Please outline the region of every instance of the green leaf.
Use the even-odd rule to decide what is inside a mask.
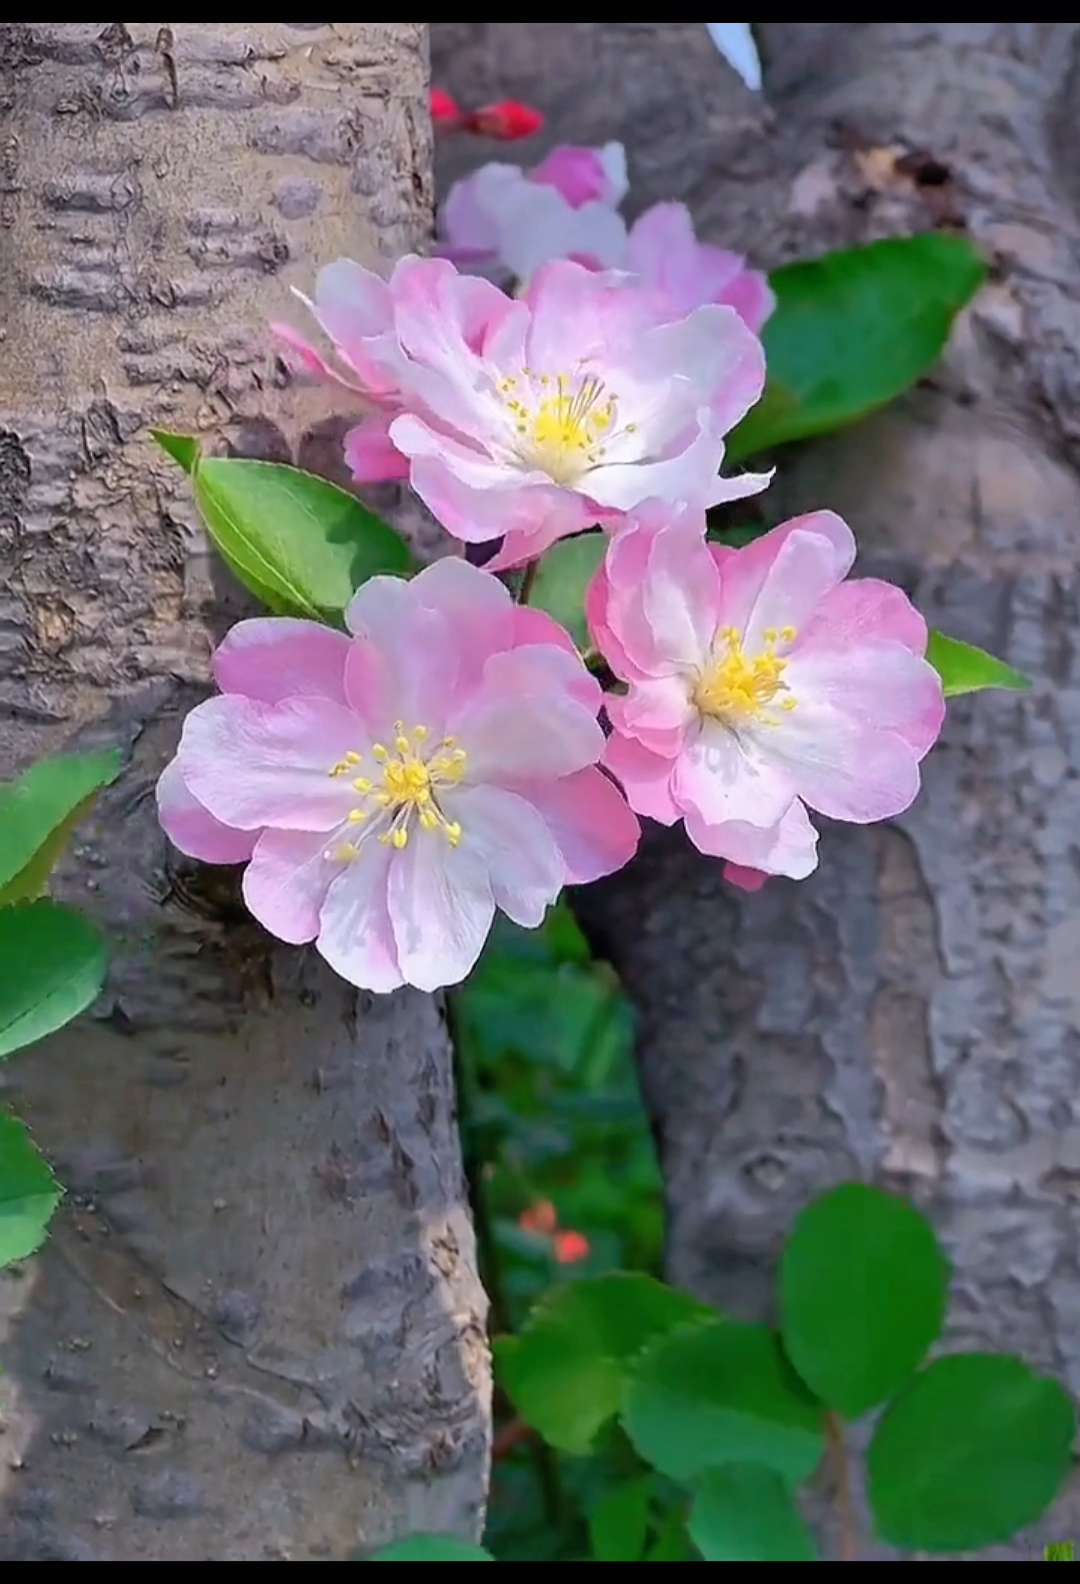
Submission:
[[[393,1543],[367,1560],[442,1561],[467,1561],[494,1560],[493,1556],[482,1547],[447,1536],[418,1535]]]
[[[819,1561],[813,1540],[793,1500],[790,1488],[776,1471],[760,1464],[734,1463],[705,1471],[698,1484],[689,1522],[690,1535],[705,1560],[742,1561]]]
[[[189,475],[193,472],[198,462],[201,448],[198,439],[194,436],[160,430],[151,430],[152,437],[165,452]]]
[[[789,1358],[813,1393],[848,1418],[855,1418],[894,1394],[916,1369],[940,1331],[947,1301],[949,1268],[927,1221],[908,1202],[873,1187],[855,1183],[841,1186],[817,1198],[797,1217],[782,1257],[779,1279],[783,1342]]]
[[[589,1521],[590,1537],[594,1560],[619,1561],[637,1561],[643,1558],[647,1537],[649,1514],[650,1481],[647,1477],[628,1481],[607,1494],[592,1511]]]
[[[38,879],[40,864],[26,872],[46,844],[50,844],[50,853],[54,860],[70,825],[82,814],[91,795],[114,780],[119,773],[121,760],[118,751],[52,757],[39,761],[13,780],[0,785],[0,906],[20,899]]]
[[[595,1279],[575,1281],[552,1290],[536,1307],[520,1336],[496,1339],[495,1349],[500,1381],[523,1417],[552,1445],[580,1455],[588,1451],[597,1431],[619,1410],[633,1360],[650,1341],[690,1322],[709,1320],[716,1312],[643,1274],[619,1272]]]
[[[15,905],[0,912],[0,1058],[63,1027],[93,1002],[103,983],[106,967],[106,949],[100,934],[84,916],[67,906],[45,900]]]
[[[975,646],[948,637],[937,631],[930,631],[926,659],[940,674],[945,698],[986,689],[1025,690],[1031,686],[1030,678]]]
[[[1020,1359],[1007,1355],[968,1353],[940,1358],[919,1374],[883,1414],[868,1452],[869,1492],[877,1528],[884,1539],[900,1547],[938,1552],[971,1550],[1004,1541],[1036,1520],[1054,1498],[1070,1468],[1076,1417],[1070,1398],[1057,1383],[1032,1371]]]
[[[584,603],[586,591],[604,556],[607,540],[604,532],[591,532],[559,541],[546,552],[540,561],[529,597],[529,604],[545,611],[568,630],[580,651],[587,651],[591,643],[584,612]]]
[[[0,1111],[0,1269],[12,1262],[26,1258],[38,1248],[44,1239],[47,1224],[63,1193],[45,1161],[33,1144],[23,1123]]]
[[[193,477],[195,498],[215,545],[239,579],[274,612],[339,623],[351,596],[361,584],[378,573],[407,575],[413,565],[410,551],[401,536],[347,492],[311,474],[281,464],[249,460],[212,458],[201,461]]]
[[[734,462],[779,444],[829,432],[846,425],[895,398],[922,376],[943,351],[955,314],[971,300],[984,278],[985,266],[970,243],[960,237],[932,233],[899,239],[890,239],[784,266],[769,276],[778,304],[762,332],[768,371],[765,395],[728,438],[728,457]]]
[[[790,1367],[773,1332],[763,1326],[719,1321],[661,1339],[640,1359],[624,1405],[623,1424],[640,1455],[663,1473],[678,1481],[692,1481],[707,1468],[728,1461],[761,1463],[794,1483],[807,1477],[819,1462],[823,1447],[822,1410]]]

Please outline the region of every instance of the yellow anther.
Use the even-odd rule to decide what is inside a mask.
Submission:
[[[352,765],[359,764],[362,760],[362,756],[358,751],[350,750],[345,755],[345,763]]]
[[[395,740],[395,747],[398,753],[403,755],[409,752],[412,746],[410,739],[402,734],[397,736]]]
[[[369,779],[365,777],[358,777],[353,780],[352,785],[355,790],[363,794],[371,792],[373,788],[373,782]]]
[[[389,757],[388,751],[384,745],[380,743],[375,743],[372,748],[373,757],[380,763],[385,763]]]
[[[400,850],[406,847],[408,840],[408,829],[403,825],[395,828],[391,834],[391,842],[396,849]]]
[[[361,823],[367,816],[366,811],[359,809],[354,809],[349,812],[348,818],[351,823]]]
[[[752,720],[765,724],[776,724],[776,718],[770,711],[770,706],[789,711],[796,705],[783,678],[788,662],[775,654],[775,645],[788,630],[766,629],[763,633],[764,648],[756,655],[746,656],[741,636],[733,627],[723,627],[716,635],[723,650],[714,652],[711,663],[697,678],[691,693],[692,700],[703,715],[731,724]],[[777,700],[777,694],[789,695]]]

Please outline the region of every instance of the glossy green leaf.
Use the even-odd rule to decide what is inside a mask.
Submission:
[[[31,1255],[43,1242],[48,1222],[63,1194],[48,1166],[33,1144],[23,1123],[0,1111],[0,1268]]]
[[[347,492],[314,475],[281,464],[249,460],[212,458],[201,461],[193,476],[195,498],[214,543],[237,577],[274,612],[338,623],[352,595],[359,586],[377,573],[406,575],[412,569],[412,555],[401,536]]]
[[[781,1260],[779,1284],[783,1340],[788,1356],[806,1383],[817,1396],[850,1419],[892,1396],[912,1374],[941,1330],[947,1299],[949,1268],[928,1222],[908,1202],[870,1186],[854,1183],[841,1186],[817,1198],[797,1217]]]
[[[59,845],[75,817],[84,813],[89,797],[116,778],[120,769],[120,755],[114,751],[50,757],[34,764],[13,780],[0,784],[0,907],[21,899],[40,877],[41,865],[33,862],[48,844],[49,850],[42,862],[58,857]]]
[[[200,454],[200,444],[196,436],[159,430],[152,430],[151,434],[160,447],[187,473],[191,474],[197,464]]]
[[[649,1515],[650,1482],[647,1477],[627,1481],[608,1493],[594,1508],[589,1519],[590,1538],[594,1561],[639,1561],[645,1552]]]
[[[817,1465],[823,1449],[822,1410],[787,1362],[775,1334],[765,1327],[718,1321],[667,1337],[650,1347],[639,1361],[624,1404],[623,1423],[641,1457],[676,1481],[693,1481],[704,1469],[729,1461],[762,1463],[793,1483],[807,1477]]]
[[[926,658],[940,674],[945,698],[987,689],[1025,690],[1031,686],[1030,678],[977,647],[948,637],[937,631],[930,632]]]
[[[969,1353],[940,1358],[917,1376],[883,1414],[868,1453],[869,1494],[877,1528],[882,1538],[900,1547],[937,1552],[972,1550],[1004,1541],[1035,1521],[1055,1497],[1071,1467],[1076,1414],[1068,1395],[1055,1381],[1039,1375],[1013,1356]]]
[[[34,1042],[67,1024],[93,1002],[100,990],[106,970],[106,949],[99,932],[81,913],[61,904],[43,899],[0,910],[0,1058]]]
[[[689,1521],[689,1533],[706,1561],[819,1561],[813,1540],[795,1504],[789,1485],[777,1471],[759,1464],[733,1463],[706,1471],[699,1480]]]
[[[395,1543],[379,1552],[368,1560],[435,1561],[466,1561],[495,1560],[483,1547],[446,1536],[416,1535]]]
[[[778,303],[763,331],[768,373],[765,395],[729,437],[729,460],[736,461],[778,445],[835,430],[888,403],[918,380],[941,355],[956,313],[971,300],[985,276],[985,266],[968,240],[940,232],[888,240],[781,267],[769,277]]]
[[[584,605],[586,591],[602,561],[608,540],[604,532],[593,532],[561,540],[545,553],[539,564],[529,597],[530,604],[545,611],[568,630],[580,651],[586,651],[591,643],[585,618]]]
[[[635,1357],[652,1341],[689,1322],[707,1322],[716,1312],[643,1274],[621,1272],[590,1280],[580,1280],[553,1289],[534,1311],[520,1336],[497,1339],[495,1346],[499,1380],[525,1420],[551,1444],[571,1453],[587,1453],[597,1431],[619,1410]]]

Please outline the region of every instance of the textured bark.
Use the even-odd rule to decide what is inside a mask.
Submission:
[[[98,1015],[6,1065],[3,1084],[71,1190],[43,1255],[0,1280],[5,1327],[0,1435],[0,1553],[9,1560],[342,1559],[407,1527],[477,1532],[482,1520],[489,1428],[485,1318],[456,1133],[449,1047],[440,1004],[424,996],[357,997],[307,955],[278,950],[237,911],[235,885],[169,854],[155,822],[152,787],[188,709],[207,685],[212,640],[247,606],[207,553],[182,477],[147,438],[148,425],[197,430],[241,452],[318,462],[330,455],[324,395],[293,391],[267,340],[265,319],[289,313],[289,289],[342,252],[375,263],[422,241],[430,210],[430,131],[423,24],[130,24],[3,24],[0,162],[0,556],[0,775],[59,747],[119,742],[128,764],[66,862],[61,887],[112,930],[116,961]]]
[[[936,625],[1006,656],[1037,679],[1027,696],[987,695],[955,703],[917,806],[889,828],[827,830],[816,876],[743,898],[677,836],[659,836],[629,871],[581,896],[582,915],[622,972],[642,1011],[641,1058],[669,1187],[671,1276],[744,1313],[767,1307],[770,1265],[792,1217],[811,1194],[843,1178],[870,1177],[911,1193],[931,1211],[955,1261],[950,1344],[1015,1349],[1080,1391],[1080,1286],[1075,1225],[1080,1161],[1079,869],[1080,701],[1076,647],[1080,440],[1080,35],[1075,24],[762,24],[765,100],[755,100],[716,58],[700,24],[483,27],[461,23],[433,29],[434,78],[471,102],[521,93],[550,112],[545,142],[622,136],[628,144],[635,206],[673,195],[691,202],[702,231],[770,265],[829,247],[951,222],[966,226],[997,262],[992,280],[959,326],[943,364],[903,401],[841,436],[788,453],[767,502],[777,516],[828,504],[848,517],[861,540],[863,569],[900,580]],[[1021,1559],[1035,1540],[1077,1533],[1080,1493],[1074,1485],[1035,1535],[987,1554]],[[447,148],[447,169],[469,157],[461,143]]]

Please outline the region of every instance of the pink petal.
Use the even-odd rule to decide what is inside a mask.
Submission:
[[[714,304],[706,304],[669,323],[654,326],[641,335],[635,345],[624,352],[621,360],[630,375],[644,382],[654,382],[662,369],[677,371],[677,380],[670,380],[663,421],[669,436],[682,431],[688,420],[703,407],[710,408],[714,433],[721,437],[737,423],[762,395],[765,378],[765,359],[761,344],[732,309]]]
[[[474,255],[477,261],[496,256],[499,243],[499,206],[507,192],[525,181],[521,168],[507,163],[490,162],[451,186],[439,215],[439,231],[446,248]]]
[[[309,831],[333,829],[344,820],[355,800],[347,778],[330,776],[330,769],[350,751],[367,751],[360,722],[348,710],[326,699],[294,697],[269,706],[231,693],[199,704],[186,718],[180,748],[184,777],[194,796],[224,823],[251,831],[270,825]]]
[[[760,828],[775,825],[790,807],[797,789],[782,763],[777,763],[775,751],[767,756],[756,740],[748,734],[738,735],[716,722],[704,720],[696,738],[688,740],[675,764],[672,786],[674,801],[685,814],[696,814],[705,825],[720,825],[732,821],[743,822]]]
[[[341,871],[341,861],[326,858],[327,846],[335,839],[322,832],[268,829],[260,836],[243,879],[244,899],[253,916],[278,939],[298,945],[314,940],[319,932],[320,911],[330,885]]]
[[[408,732],[422,724],[432,736],[442,735],[458,682],[458,646],[449,620],[423,604],[419,578],[410,582],[399,578],[378,576],[361,586],[346,610],[346,623],[361,642],[352,645],[345,672],[345,686],[350,705],[383,742],[394,735],[394,723],[400,719]]]
[[[775,309],[776,298],[764,273],[746,268],[725,286],[718,300],[734,309],[753,333],[758,334]]]
[[[358,376],[366,392],[374,397],[392,394],[398,385],[393,370],[394,354],[390,339],[393,327],[393,299],[390,286],[377,275],[348,259],[340,259],[320,270],[317,277],[314,303],[308,304],[320,325]]]
[[[553,186],[573,208],[577,209],[588,203],[601,202],[613,207],[620,202],[626,191],[625,156],[621,144],[609,143],[603,149],[569,145],[557,146],[536,166],[529,172],[529,182]]]
[[[350,984],[377,993],[387,993],[407,982],[399,965],[388,903],[388,886],[390,873],[400,855],[391,847],[372,839],[362,842],[358,858],[346,865],[331,885],[321,908],[317,949],[331,968]]]
[[[695,812],[687,813],[685,824],[688,837],[699,850],[707,855],[724,858],[752,873],[782,875],[795,879],[805,878],[816,868],[818,836],[802,803],[796,798],[776,825],[762,828],[738,822],[714,825],[706,824]]]
[[[540,484],[506,482],[502,487],[476,488],[457,475],[452,464],[432,456],[414,459],[410,475],[412,487],[447,530],[467,542],[487,542],[505,536],[500,552],[488,565],[490,570],[503,570],[536,558],[559,538],[590,528],[595,517],[581,497],[548,483]]]
[[[555,189],[528,183],[508,197],[499,216],[499,256],[517,280],[528,280],[543,265],[578,254],[593,258],[601,268],[618,265],[622,260],[626,243],[626,228],[621,216],[604,204],[593,201],[575,209]]]
[[[393,410],[368,418],[347,432],[344,439],[344,457],[354,479],[359,482],[381,482],[408,478],[409,461],[394,445],[389,436],[389,428],[396,415]]]
[[[811,808],[832,818],[866,824],[902,813],[914,800],[919,788],[918,760],[910,745],[895,733],[878,730],[841,713],[823,699],[804,694],[779,728],[769,734],[768,753],[782,774],[789,779],[797,794]]]
[[[628,694],[610,696],[607,701],[608,716],[614,728],[621,734],[634,737],[655,752],[671,758],[678,753],[688,730],[698,721],[698,712],[691,702],[685,681],[676,676],[631,683]]]
[[[785,679],[797,700],[810,696],[850,719],[858,728],[898,733],[920,759],[939,737],[945,718],[945,703],[940,677],[932,666],[900,642],[864,639],[844,648],[818,650],[805,643],[792,655]]]
[[[770,877],[763,871],[725,861],[723,868],[723,876],[725,880],[742,890],[752,894],[759,891]]]
[[[240,830],[222,823],[209,813],[189,790],[183,776],[178,759],[173,759],[166,767],[157,783],[156,796],[160,822],[167,836],[181,852],[205,862],[217,864],[232,864],[244,862],[250,857],[258,835],[258,831]]]
[[[291,326],[280,322],[272,322],[268,328],[288,349],[287,361],[295,362],[310,375],[318,379],[338,386],[353,393],[363,392],[363,387],[347,378],[324,359],[314,346]]]
[[[539,812],[558,846],[565,869],[565,884],[586,884],[623,867],[635,853],[640,839],[640,825],[617,786],[599,770],[590,767],[560,779],[517,783],[513,788]]]
[[[467,756],[466,779],[469,784],[564,776],[598,761],[603,747],[604,737],[596,717],[602,695],[594,679],[583,680],[584,666],[562,649],[536,646],[493,656],[486,665],[482,685],[473,696],[462,699],[458,715],[449,722]],[[584,707],[581,701],[585,689],[594,688],[595,708]]]
[[[846,649],[864,638],[885,639],[901,643],[921,657],[926,654],[927,628],[925,621],[901,589],[890,583],[873,579],[849,579],[826,595],[815,615],[803,631],[802,640],[806,647]]]
[[[792,626],[798,631],[815,615],[823,599],[841,582],[854,561],[855,547],[852,533],[838,516],[826,511],[788,521],[738,551],[712,545],[710,549],[721,570],[722,601],[721,622],[743,633],[746,653],[757,653],[764,647],[764,631]]]
[[[484,858],[463,839],[456,848],[433,832],[429,841],[414,835],[404,850],[395,853],[389,876],[388,903],[398,960],[404,981],[428,992],[462,981],[475,964],[492,925],[495,907]]]
[[[287,697],[313,695],[345,704],[343,679],[349,640],[342,634],[320,624],[292,618],[272,617],[240,621],[228,633],[214,654],[214,677],[223,693],[239,694],[270,704]]]
[[[538,926],[565,881],[565,866],[559,849],[543,817],[529,801],[504,788],[491,786],[464,786],[446,794],[441,803],[447,815],[462,825],[461,845],[478,856],[485,867],[494,902],[514,922],[530,929]],[[437,833],[431,833],[434,840],[442,839]]]
[[[673,825],[680,817],[681,812],[672,798],[671,787],[674,765],[672,760],[653,753],[636,740],[623,737],[616,733],[606,741],[602,763],[618,780],[623,787],[629,806],[639,814],[653,819],[664,825]]]
[[[524,641],[517,636],[522,614],[504,584],[488,571],[473,566],[459,556],[445,556],[429,566],[410,582],[412,594],[427,608],[436,610],[449,626],[458,655],[457,678],[458,691],[477,683],[490,656]]]

